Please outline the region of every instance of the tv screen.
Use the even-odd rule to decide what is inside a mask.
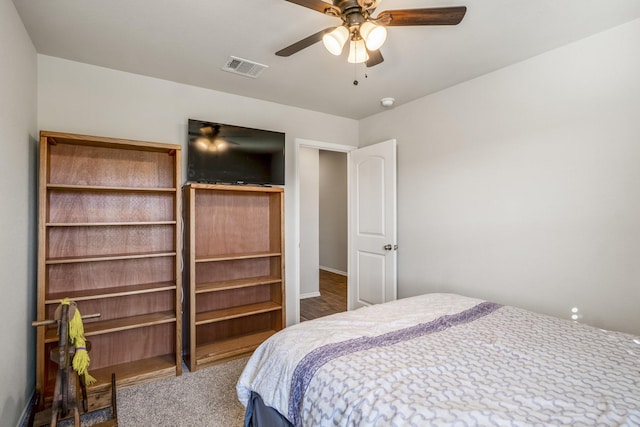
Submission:
[[[278,185],[284,185],[285,134],[283,133],[189,119],[188,126],[187,179],[191,182],[233,184]]]

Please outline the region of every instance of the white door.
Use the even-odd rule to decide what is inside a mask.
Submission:
[[[390,301],[397,299],[396,278],[397,273],[396,182],[396,140],[390,140],[352,151],[350,155],[349,173],[350,223],[350,260],[348,285],[349,309]]]

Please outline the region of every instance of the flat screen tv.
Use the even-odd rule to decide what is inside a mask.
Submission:
[[[230,184],[265,185],[284,185],[285,133],[189,119],[188,124],[187,180],[191,182]]]

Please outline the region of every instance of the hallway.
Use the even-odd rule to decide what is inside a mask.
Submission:
[[[319,270],[319,279],[320,297],[307,298],[300,301],[300,321],[309,320],[341,312],[346,311],[347,307],[347,277],[342,275],[323,270]]]

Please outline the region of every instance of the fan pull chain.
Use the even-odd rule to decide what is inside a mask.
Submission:
[[[357,65],[359,64],[354,64],[354,76],[353,85],[356,86],[360,83],[359,82],[357,79]],[[366,69],[366,65],[365,67],[364,74],[364,78],[367,79],[368,77],[368,75]]]
[[[359,82],[357,78],[357,68],[359,64],[354,62],[353,67],[354,65],[353,71],[354,69],[354,76],[353,85],[356,86],[360,83]],[[364,67],[364,79],[368,78],[366,66],[366,61],[361,63]],[[354,48],[357,50],[358,49],[357,44]],[[355,52],[355,56],[357,57],[357,52]]]
[[[357,64],[355,63],[352,65],[354,66],[353,71],[354,69],[354,76],[353,85],[356,86],[357,86],[359,82],[358,83],[357,76]]]

